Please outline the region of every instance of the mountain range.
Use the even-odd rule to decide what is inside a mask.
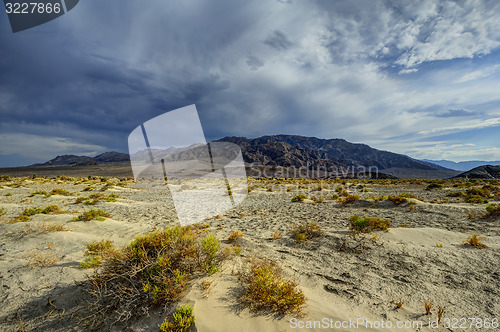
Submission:
[[[367,169],[374,170],[383,174],[401,177],[431,177],[442,178],[455,176],[459,173],[448,168],[425,161],[419,160],[400,154],[375,149],[365,144],[351,143],[343,139],[324,139],[292,135],[275,135],[255,138],[235,137],[225,137],[215,142],[227,142],[236,144],[241,148],[244,161],[248,166],[257,164],[264,167],[301,168],[312,169],[334,169],[339,174]],[[129,155],[125,153],[115,152],[107,152],[94,157],[70,155],[59,156],[42,164],[38,164],[33,166],[91,165],[101,163],[125,162],[130,160]]]

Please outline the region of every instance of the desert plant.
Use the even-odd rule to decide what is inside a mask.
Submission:
[[[256,311],[266,309],[279,314],[284,314],[292,312],[300,312],[304,304],[306,299],[302,291],[298,288],[296,283],[292,280],[286,279],[282,276],[282,271],[273,263],[269,261],[263,260],[254,262],[251,266],[250,271],[242,276],[242,281],[245,291],[242,297],[243,303],[247,304],[251,309]]]
[[[339,201],[343,204],[348,204],[356,201],[360,199],[360,196],[358,195],[347,195],[347,196],[340,198]]]
[[[491,204],[486,207],[486,214],[482,216],[484,217],[482,218],[496,218],[500,216],[500,204],[496,205],[495,204]]]
[[[366,217],[361,217],[357,215],[354,215],[349,218],[350,225],[349,226],[350,231],[356,233],[368,233],[374,230],[387,230],[391,225],[391,221],[387,219],[375,218],[364,216]]]
[[[387,198],[387,199],[396,205],[400,205],[407,202],[408,201],[406,197],[402,195],[389,195]]]
[[[99,221],[102,221],[106,219],[104,218],[111,218],[110,214],[100,209],[96,210],[92,209],[78,216],[73,219],[75,221],[89,221],[95,219]]]
[[[11,221],[11,223],[24,222],[29,221],[31,216],[38,214],[50,214],[63,213],[63,212],[59,207],[58,205],[50,205],[45,208],[27,208],[17,217]]]
[[[431,314],[432,302],[427,300],[425,300],[424,303],[425,314],[428,315],[430,315]]]
[[[84,261],[80,263],[80,267],[84,268],[88,268],[96,266],[101,264],[103,257],[108,258],[114,254],[112,241],[108,240],[102,240],[98,242],[92,242],[87,244],[86,249],[84,253],[85,257]]]
[[[467,240],[463,243],[463,245],[472,246],[481,249],[487,247],[482,241],[485,240],[477,234],[473,233],[475,234],[470,235]]]
[[[301,202],[308,198],[306,195],[302,194],[299,194],[295,196],[290,200],[293,202]]]
[[[439,324],[441,320],[444,313],[445,308],[443,306],[439,306],[438,308],[438,312],[437,314],[438,318],[438,322]]]
[[[0,208],[0,216],[2,216],[6,214],[6,210],[4,208]]]
[[[39,191],[32,192],[28,197],[34,197],[36,195],[43,195],[47,197],[48,196],[50,196],[47,192],[43,190],[39,190]]]
[[[244,235],[244,233],[240,231],[233,231],[228,238],[228,242],[231,243],[235,242],[239,237],[243,237]]]
[[[290,231],[291,234],[297,243],[314,238],[322,236],[323,232],[320,227],[317,223],[313,222],[305,223],[307,222],[302,222],[297,225],[293,226]]]
[[[58,262],[60,259],[51,252],[46,252],[38,250],[33,250],[33,251],[27,253],[28,265],[31,267],[46,267],[51,266]]]
[[[437,182],[433,182],[429,184],[428,185],[425,189],[425,190],[429,191],[435,189],[439,189],[443,187],[442,184],[436,183]]]
[[[277,240],[277,239],[281,238],[281,234],[280,234],[279,230],[276,230],[272,235],[273,240]]]
[[[177,307],[171,318],[167,317],[159,327],[161,332],[184,332],[195,322],[195,318],[193,314],[193,307],[188,304],[178,307]]]
[[[90,303],[84,322],[94,329],[107,330],[117,322],[125,322],[141,316],[143,311],[149,308],[161,306],[167,306],[178,301],[192,278],[205,276],[207,270],[214,271],[221,256],[219,252],[220,242],[211,233],[201,238],[201,229],[191,226],[182,227],[177,226],[139,236],[126,247],[113,250],[102,257],[102,263],[94,274],[89,277],[86,289],[93,299]]]
[[[396,302],[396,305],[398,309],[402,307],[403,305],[403,301],[402,300],[398,300],[400,301]]]
[[[67,190],[56,188],[57,189],[53,189],[50,193],[52,195],[71,196],[73,194],[67,191]]]
[[[205,253],[206,257],[202,265],[206,272],[210,274],[216,273],[218,271],[218,267],[216,259],[219,254],[220,250],[220,241],[216,238],[214,234],[210,233],[200,242]]]

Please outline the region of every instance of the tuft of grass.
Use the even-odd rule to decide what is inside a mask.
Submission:
[[[403,301],[402,300],[398,300],[400,301],[396,302],[396,305],[398,309],[402,307],[403,305]]]
[[[74,218],[73,221],[89,221],[95,219],[99,221],[102,221],[106,219],[104,218],[109,218],[112,216],[111,215],[103,210],[99,209],[98,210],[92,209]]]
[[[4,208],[0,208],[0,216],[2,216],[6,214],[6,210]]]
[[[193,314],[193,307],[188,304],[178,307],[177,307],[175,312],[171,317],[167,317],[159,327],[161,332],[183,332],[187,330],[195,321],[195,317]]]
[[[245,291],[242,297],[242,301],[255,311],[264,310],[269,310],[280,315],[293,312],[300,313],[302,308],[305,303],[306,299],[302,291],[298,288],[296,283],[292,280],[286,279],[282,276],[282,270],[270,261],[262,260],[253,263],[249,272],[242,276],[242,281]]]
[[[169,306],[178,301],[192,279],[198,277],[203,277],[216,270],[222,256],[219,251],[220,241],[211,233],[205,234],[201,228],[190,225],[185,227],[171,227],[136,237],[127,247],[111,250],[106,255],[102,255],[102,262],[94,274],[89,277],[86,289],[92,298],[83,322],[95,330],[110,330],[110,327],[120,322],[125,323],[142,316],[144,310],[162,306]],[[95,248],[107,247],[107,244],[91,245],[88,252],[94,252]]]
[[[349,223],[349,228],[351,232],[358,233],[368,233],[375,230],[387,230],[391,225],[391,221],[387,219],[375,218],[364,216],[366,217],[361,217],[357,215],[352,215],[349,219],[350,225]]]
[[[33,251],[27,253],[28,265],[31,267],[46,267],[55,265],[60,259],[51,252],[46,252],[38,250],[33,250]]]
[[[11,193],[6,193],[5,195],[6,197],[13,196],[13,194]]]
[[[290,200],[293,202],[301,202],[307,199],[308,197],[306,195],[302,194],[299,194],[295,196]]]
[[[462,245],[472,246],[481,249],[487,247],[482,241],[485,240],[477,234],[473,233],[475,234],[470,235],[466,241],[462,243],[464,244]]]
[[[228,242],[231,243],[235,242],[239,237],[243,237],[244,235],[244,233],[240,231],[233,231],[228,238]]]
[[[432,302],[427,300],[425,300],[424,303],[425,314],[428,315],[430,315],[431,314]]]
[[[50,193],[50,195],[57,195],[66,196],[70,196],[73,194],[67,191],[67,190],[56,188],[57,189],[53,189]]]
[[[273,240],[277,240],[277,239],[281,238],[281,234],[280,234],[279,230],[276,230],[272,235]]]

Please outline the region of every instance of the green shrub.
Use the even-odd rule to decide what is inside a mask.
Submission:
[[[68,190],[61,189],[55,188],[57,189],[53,189],[50,194],[53,195],[70,196],[73,194],[67,191]]]
[[[54,214],[63,213],[63,212],[58,205],[50,205],[45,208],[26,208],[18,217],[14,219],[11,223],[24,222],[29,221],[31,216],[38,214]]]
[[[500,204],[496,205],[495,204],[491,204],[486,207],[486,214],[482,217],[486,218],[491,217],[496,218],[500,216]]]
[[[361,217],[357,215],[354,215],[349,218],[350,223],[349,228],[352,232],[357,233],[366,233],[370,232],[374,230],[387,230],[391,225],[391,221],[387,219],[384,220],[380,218],[373,218],[365,216],[366,217]]]
[[[180,299],[192,278],[205,276],[207,270],[212,271],[217,267],[217,263],[222,256],[219,252],[220,243],[212,233],[202,237],[203,230],[197,226],[182,227],[178,226],[138,236],[126,247],[109,251],[106,255],[102,255],[102,263],[93,275],[89,276],[89,281],[86,289],[92,299],[86,315],[84,321],[89,327],[95,330],[110,330],[110,327],[119,322],[126,323],[142,316],[143,311],[156,307],[172,305]]]
[[[92,242],[87,244],[86,249],[84,253],[85,257],[83,262],[80,263],[80,267],[85,268],[89,268],[97,266],[101,264],[104,256],[106,258],[111,256],[114,254],[114,250],[112,241],[108,240],[102,240],[98,242]]]
[[[34,192],[29,195],[28,197],[32,197],[36,195],[43,195],[47,197],[51,195],[49,194],[45,191],[44,190],[40,190],[35,192]]]
[[[250,272],[243,276],[242,280],[245,291],[242,298],[243,303],[247,304],[253,310],[257,311],[266,309],[279,314],[284,314],[292,312],[300,313],[302,308],[305,303],[306,299],[302,291],[297,288],[297,284],[293,281],[284,278],[280,269],[275,264],[268,261],[259,261],[252,264]]]
[[[218,267],[216,259],[219,253],[220,249],[220,241],[212,233],[208,233],[201,243],[206,257],[202,265],[205,271],[210,274],[216,273],[218,271]]]
[[[159,327],[161,332],[184,332],[195,322],[195,318],[193,314],[193,307],[188,304],[178,307],[177,307],[175,312],[169,320],[168,316]]]
[[[99,221],[103,221],[105,217],[106,218],[111,218],[110,214],[100,209],[96,210],[95,209],[91,209],[90,211],[85,212],[72,220],[77,221],[89,221],[95,219]]]
[[[0,216],[2,216],[6,214],[6,210],[4,208],[0,208]]]

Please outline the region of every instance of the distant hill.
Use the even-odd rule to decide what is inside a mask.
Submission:
[[[500,161],[481,161],[475,160],[471,161],[455,162],[447,160],[431,160],[423,159],[423,161],[430,162],[453,170],[462,171],[462,172],[470,170],[476,167],[487,165],[491,165],[496,166],[500,165]]]
[[[91,165],[99,163],[107,163],[128,161],[130,160],[129,155],[125,153],[113,152],[106,152],[101,154],[94,157],[85,156],[67,155],[58,156],[44,163],[32,165],[33,166],[53,166],[76,165]]]
[[[217,141],[236,143],[241,147],[244,160],[247,164],[256,163],[263,165],[277,165],[287,167],[334,167],[342,171],[348,168],[369,167],[376,167],[384,173],[396,176],[404,174],[405,177],[451,177],[458,173],[435,164],[411,158],[405,155],[375,149],[365,144],[355,144],[342,139],[323,139],[292,135],[275,135],[250,139],[242,137],[226,137]]]
[[[480,166],[455,176],[455,178],[459,178],[480,179],[500,179],[500,166],[486,165],[484,166]]]

